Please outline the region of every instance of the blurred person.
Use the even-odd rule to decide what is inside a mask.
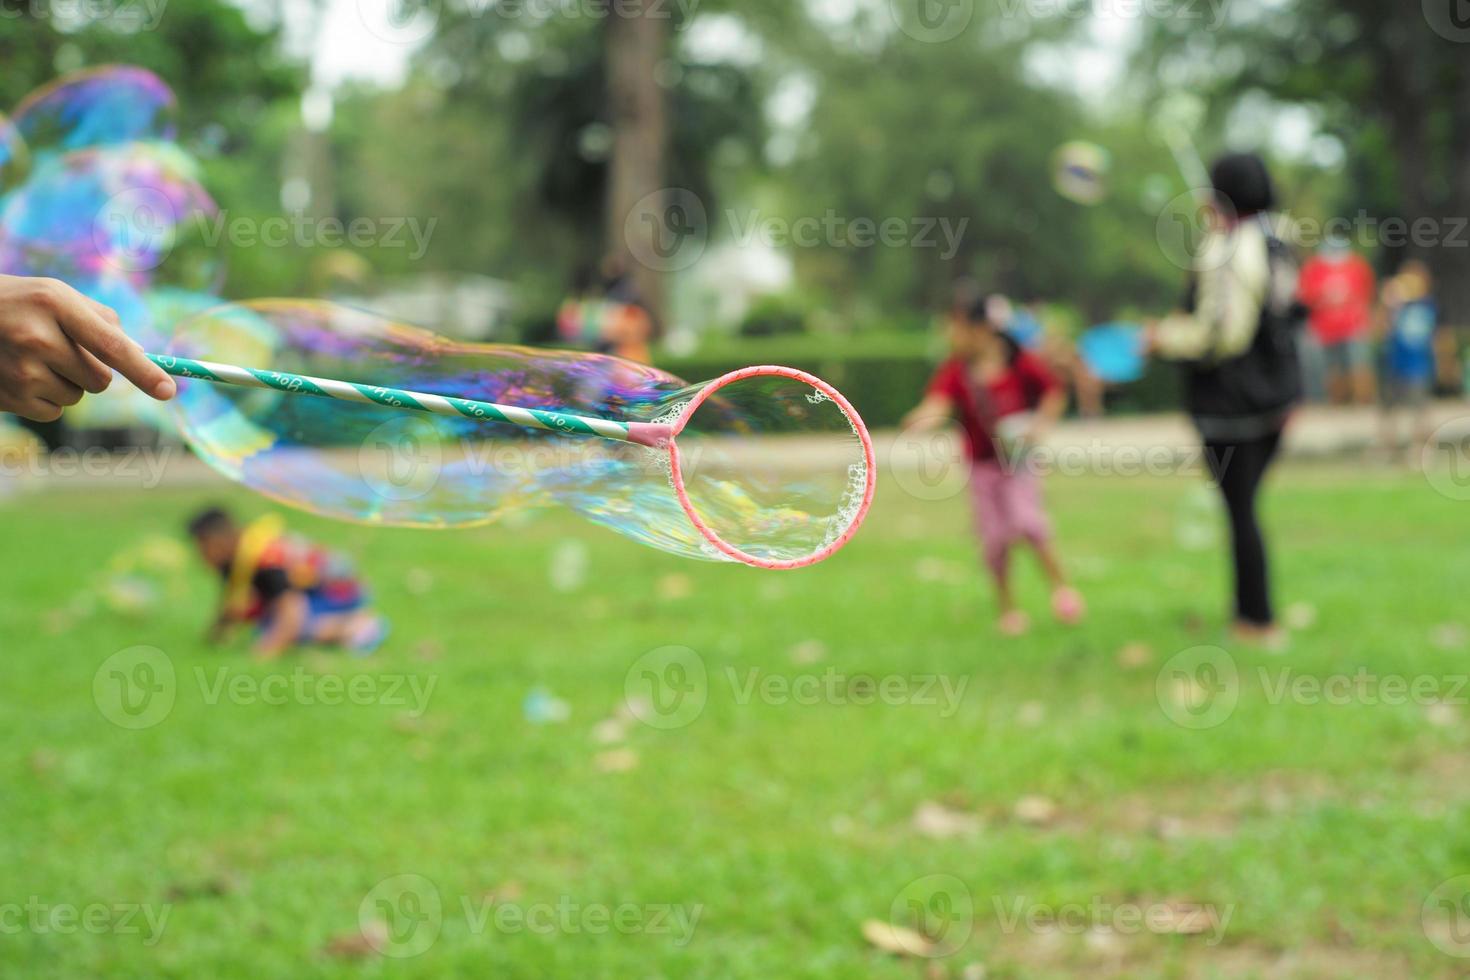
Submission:
[[[100,393],[110,386],[113,368],[144,392],[157,400],[169,400],[176,392],[175,381],[145,357],[142,348],[122,331],[116,312],[57,280],[0,275],[0,412],[9,412],[34,422],[55,422],[64,409],[78,403],[85,393]]]
[[[1381,441],[1383,450],[1392,456],[1424,444],[1430,437],[1429,404],[1436,376],[1436,338],[1439,322],[1438,308],[1432,293],[1432,279],[1428,267],[1420,260],[1408,260],[1401,268],[1399,273],[1384,289],[1384,325]],[[1399,415],[1401,411],[1408,416],[1410,427],[1407,445],[1400,438]]]
[[[904,427],[911,432],[931,431],[956,418],[964,431],[971,468],[970,484],[976,524],[982,542],[985,563],[996,588],[999,610],[998,628],[1006,635],[1021,635],[1029,629],[1030,619],[1016,604],[1010,577],[1010,556],[1014,546],[1025,541],[1036,553],[1052,590],[1052,610],[1060,621],[1074,625],[1086,615],[1082,595],[1069,585],[1054,547],[1052,529],[1043,505],[1039,481],[1023,459],[1026,449],[1038,445],[1066,407],[1065,390],[1038,356],[1024,350],[988,319],[985,300],[976,301],[963,319],[950,321],[951,357],[938,369],[922,402],[905,417]]]
[[[1203,440],[1207,465],[1225,503],[1231,530],[1234,589],[1234,638],[1273,646],[1283,640],[1272,604],[1267,543],[1257,516],[1257,499],[1263,480],[1276,456],[1285,426],[1303,388],[1296,340],[1304,311],[1294,299],[1298,282],[1285,245],[1272,234],[1268,216],[1276,201],[1274,183],[1264,161],[1256,154],[1229,154],[1217,160],[1211,170],[1216,223],[1203,242],[1184,308],[1151,327],[1148,340],[1150,349],[1183,365],[1185,406]]]
[[[596,288],[596,278],[591,268],[584,266],[578,268],[573,274],[568,291],[558,310],[556,318],[556,331],[559,342],[571,347],[591,349],[601,342],[600,312],[604,303]]]
[[[1314,337],[1321,349],[1327,396],[1333,404],[1373,404],[1376,389],[1370,340],[1376,285],[1373,270],[1366,260],[1351,249],[1344,239],[1331,239],[1302,267],[1300,277],[1300,298],[1310,311],[1309,324]]]
[[[223,585],[218,612],[210,633],[211,641],[221,640],[237,625],[255,626],[254,657],[271,661],[300,646],[313,645],[342,648],[363,656],[379,647],[387,632],[386,622],[370,609],[366,591],[345,559],[286,531],[283,520],[272,514],[242,527],[224,510],[212,507],[195,516],[186,527],[202,559],[221,576]]]
[[[657,325],[634,280],[619,257],[609,256],[603,263],[603,294],[608,304],[600,330],[602,342],[601,350],[622,358],[642,363],[651,363],[651,343],[657,335]]]

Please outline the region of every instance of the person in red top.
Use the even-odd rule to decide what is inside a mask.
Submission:
[[[1369,335],[1373,320],[1376,284],[1373,270],[1366,260],[1342,243],[1333,242],[1325,246],[1302,267],[1299,280],[1299,298],[1310,310],[1309,328],[1325,354],[1328,396],[1333,403],[1372,404],[1376,398],[1372,353]]]
[[[1071,624],[1081,621],[1085,610],[1081,595],[1069,585],[1056,554],[1036,475],[1026,464],[1027,451],[1038,444],[1066,407],[1066,392],[1039,356],[1027,351],[988,320],[983,301],[975,304],[964,317],[950,318],[952,356],[936,371],[923,401],[903,421],[910,433],[933,430],[952,418],[958,420],[965,435],[971,470],[970,484],[976,522],[988,568],[994,580],[1000,612],[999,629],[1007,635],[1020,635],[1029,628],[1029,618],[1016,604],[1008,571],[1011,548],[1023,540],[1033,548],[1052,587],[1052,608],[1059,620]]]

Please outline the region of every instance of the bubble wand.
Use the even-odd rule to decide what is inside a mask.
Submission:
[[[771,365],[750,367],[723,375],[701,388],[672,423],[628,422],[350,382],[150,353],[147,358],[171,376],[225,385],[264,389],[485,422],[497,422],[568,435],[585,435],[667,451],[670,462],[670,476],[679,505],[701,536],[721,554],[750,566],[767,569],[794,569],[821,562],[845,545],[857,531],[872,503],[876,482],[875,454],[871,438],[857,411],[841,393],[821,379],[797,369]],[[811,554],[791,559],[776,559],[752,554],[726,541],[711,528],[690,499],[677,439],[700,406],[722,387],[755,377],[785,378],[804,383],[837,406],[848,421],[862,446],[864,474],[860,500],[841,534]]]
[[[150,353],[147,358],[171,376],[236,386],[275,390],[287,393],[308,395],[485,422],[502,422],[526,428],[553,431],[570,435],[589,435],[661,449],[673,440],[674,425],[662,423],[623,422],[538,409],[531,409],[414,391],[339,381],[272,370],[264,370]],[[780,368],[750,368],[755,373],[786,371]]]

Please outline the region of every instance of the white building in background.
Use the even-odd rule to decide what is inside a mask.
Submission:
[[[794,264],[787,254],[760,241],[745,243],[721,242],[709,247],[688,271],[675,277],[671,285],[672,324],[664,343],[675,353],[685,353],[697,344],[698,336],[708,331],[733,333],[757,298],[790,290],[794,280]]]
[[[398,282],[391,287],[371,293],[335,289],[331,297],[334,301],[370,311],[400,322],[425,328],[444,335],[468,341],[505,341],[515,306],[513,287],[509,282],[475,274],[430,274]]]

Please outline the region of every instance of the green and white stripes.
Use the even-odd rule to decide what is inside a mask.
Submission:
[[[491,422],[502,422],[528,428],[580,435],[590,435],[618,441],[644,441],[626,423],[545,410],[524,408],[425,393],[297,375],[278,371],[254,369],[171,356],[148,354],[149,359],[170,375],[222,384],[265,389],[383,406],[412,411]]]

